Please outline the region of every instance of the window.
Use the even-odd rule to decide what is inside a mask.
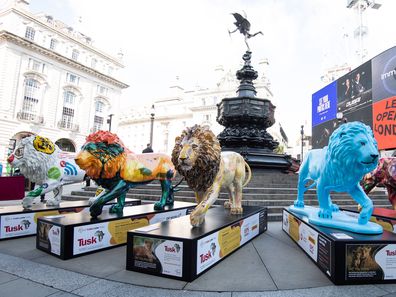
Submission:
[[[29,120],[31,120],[35,118],[37,112],[39,100],[39,93],[40,87],[39,82],[33,79],[27,79],[25,82],[25,86],[23,103],[22,108],[22,119]]]
[[[55,50],[56,50],[58,43],[58,41],[56,39],[52,38],[50,42],[50,49]]]
[[[76,96],[73,92],[69,91],[66,91],[64,94],[64,105],[67,106],[67,105],[72,106],[74,105]]]
[[[108,68],[108,75],[112,75],[114,70],[114,68],[110,66]]]
[[[39,72],[44,73],[45,68],[45,64],[39,61],[33,59],[29,59],[29,69],[35,71],[35,72]]]
[[[210,117],[211,118],[209,114],[207,114],[203,116],[203,120],[206,121],[210,121]]]
[[[62,128],[71,129],[73,128],[74,110],[73,108],[65,107],[63,107],[62,118],[61,122],[61,126]]]
[[[107,96],[108,92],[108,88],[105,87],[100,85],[97,85],[97,93],[101,94],[102,95]]]
[[[94,118],[94,128],[93,126],[94,131],[97,131],[102,129],[103,123],[103,117],[102,117],[95,115]]]
[[[205,106],[206,104],[206,99],[204,98],[202,98],[202,105]]]
[[[79,84],[79,77],[76,75],[71,73],[67,73],[66,80],[69,83],[77,85]]]
[[[104,103],[100,101],[96,101],[95,104],[95,112],[98,113],[102,113],[104,109]]]
[[[91,62],[91,66],[92,68],[96,68],[97,62],[98,61],[94,58],[92,58]]]
[[[76,61],[77,61],[79,56],[79,51],[75,49],[73,49],[72,54],[72,59]]]
[[[26,27],[25,35],[25,39],[26,38],[30,40],[34,41],[35,36],[35,32],[34,28],[30,27]]]

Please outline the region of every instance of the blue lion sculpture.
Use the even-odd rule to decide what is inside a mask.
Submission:
[[[362,206],[358,221],[361,225],[366,224],[370,218],[373,210],[373,204],[370,198],[366,195],[359,182],[365,174],[375,169],[377,165],[379,156],[377,142],[374,138],[373,133],[370,127],[360,122],[350,122],[342,125],[336,130],[332,134],[329,141],[329,145],[321,149],[314,149],[309,151],[299,170],[298,192],[298,196],[294,203],[296,209],[304,207],[304,192],[316,185],[319,204],[318,218],[332,218],[332,212],[338,212],[339,207],[331,202],[330,191],[349,193],[356,202]],[[307,182],[311,180],[315,182],[307,187]]]

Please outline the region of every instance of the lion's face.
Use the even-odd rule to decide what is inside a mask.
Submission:
[[[8,158],[8,161],[12,167],[19,168],[22,174],[33,181],[37,182],[45,179],[48,168],[54,164],[57,158],[58,147],[47,138],[39,136],[30,136],[24,138],[18,143],[13,152]]]
[[[328,149],[327,162],[329,164],[333,162],[338,163],[338,168],[334,168],[334,171],[340,173],[347,170],[347,172],[356,174],[356,177],[362,176],[371,171],[377,166],[379,156],[377,142],[374,137],[370,127],[360,122],[350,122],[342,125],[336,130],[333,133],[330,138]]]
[[[177,164],[175,164],[180,170],[185,172],[191,170],[195,165],[198,155],[199,157],[200,147],[200,140],[195,137],[191,137],[185,136],[181,141],[177,141],[178,143],[176,148],[174,149],[178,151]]]
[[[113,178],[120,168],[121,165],[124,160],[123,149],[120,145],[116,144],[109,144],[101,142],[93,143],[95,142],[89,142],[82,146],[81,150],[75,158],[75,161],[78,166],[85,171],[87,175],[93,179],[104,178]]]
[[[370,172],[376,168],[378,161],[378,152],[377,143],[374,138],[369,135],[362,133],[358,133],[355,137],[353,141],[356,148],[357,159],[356,160],[359,165],[364,168],[365,172]]]

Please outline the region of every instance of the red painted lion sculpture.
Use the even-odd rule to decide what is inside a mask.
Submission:
[[[389,201],[392,205],[394,210],[396,210],[396,157],[384,157],[379,160],[379,163],[375,170],[365,175],[362,181],[362,186],[367,195],[376,185],[381,184],[387,189]]]

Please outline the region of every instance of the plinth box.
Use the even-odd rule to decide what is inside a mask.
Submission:
[[[189,213],[197,205],[193,203],[181,202],[175,202],[173,207],[165,207],[165,209],[160,211],[154,210],[154,204],[147,204],[130,207],[125,207],[122,214],[111,214],[107,209],[96,219],[91,218],[90,213],[80,213],[49,216],[38,218],[36,241],[36,248],[65,260],[89,253],[111,248],[125,244],[127,239],[127,231],[133,229],[183,216]]]
[[[383,283],[396,283],[396,234],[386,231],[379,235],[365,235],[329,228],[317,226],[308,223],[305,217],[290,212],[284,208],[283,213],[283,229],[299,246],[322,271],[337,285],[352,284]]]
[[[59,206],[47,206],[43,203],[33,205],[32,208],[27,210],[23,209],[22,205],[4,206],[0,207],[0,240],[35,235],[37,228],[37,219],[43,216],[64,214],[67,213],[76,213],[80,212],[89,213],[89,206],[88,201],[71,201],[61,202]],[[126,199],[126,205],[130,206],[142,204],[140,199]],[[112,201],[105,205],[104,209],[108,209],[116,202]]]
[[[213,207],[208,210],[204,223],[199,227],[192,228],[189,216],[182,217],[169,221],[134,230],[128,232],[127,247],[127,258],[126,269],[185,281],[192,281],[232,253],[267,229],[267,209],[262,207],[244,206],[244,212],[240,215],[231,215],[229,210],[222,207]]]
[[[374,210],[370,219],[370,221],[374,222],[381,225],[383,229],[391,232],[396,233],[396,211],[391,209],[381,208],[374,208]],[[342,211],[351,216],[356,218],[360,215],[358,211],[341,209],[343,210]]]

